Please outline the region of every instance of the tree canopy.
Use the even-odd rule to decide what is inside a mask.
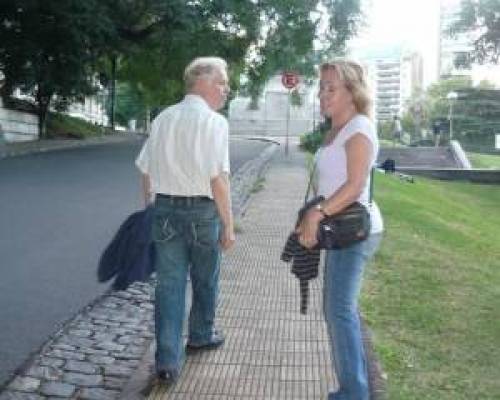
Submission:
[[[99,0],[69,0],[62,2],[55,0],[18,0],[14,2],[4,1],[0,10],[0,48],[0,67],[5,73],[5,83],[2,89],[2,97],[8,97],[16,87],[35,97],[39,113],[39,131],[43,137],[45,118],[51,102],[55,94],[60,99],[76,97],[92,93],[96,84],[93,73],[93,66],[113,39],[114,34],[108,11]]]
[[[16,87],[32,94],[36,100],[40,116],[40,131],[43,135],[45,116],[54,98],[59,100],[72,99],[92,92],[99,81],[107,85],[116,79],[123,83],[127,82],[144,105],[150,107],[168,104],[178,100],[183,92],[182,73],[186,64],[196,56],[216,55],[225,58],[230,64],[232,88],[238,88],[241,74],[245,74],[248,79],[247,91],[256,97],[269,77],[281,70],[292,69],[302,74],[313,75],[313,67],[321,58],[322,54],[340,53],[346,41],[355,31],[360,16],[360,0],[84,0],[15,0],[1,0],[0,21],[0,68],[7,78],[2,95],[7,98]]]
[[[481,63],[489,62],[494,63],[498,62],[500,54],[500,0],[461,0],[461,11],[459,17],[456,23],[452,25],[451,32],[472,32],[476,37],[474,43],[475,48],[472,57],[473,61]]]
[[[241,73],[247,77],[247,83],[244,88],[247,94],[257,97],[269,77],[282,70],[291,69],[309,76],[314,74],[313,66],[319,62],[322,54],[341,53],[347,39],[354,34],[360,18],[360,0],[227,0],[209,1],[194,2],[174,2],[175,11],[168,14],[175,16],[175,24],[156,11],[155,21],[165,21],[155,25],[155,29],[143,28],[150,33],[138,46],[133,46],[120,58],[119,79],[134,81],[143,90],[149,105],[166,104],[176,100],[182,95],[183,87],[180,81],[184,67],[193,57],[203,55],[217,55],[226,59],[231,65],[231,87],[238,90]],[[314,49],[315,42],[318,49]]]
[[[478,86],[474,86],[471,77],[456,77],[438,81],[430,86],[424,95],[416,99],[410,99],[409,110],[403,117],[403,125],[406,130],[412,131],[415,127],[415,115],[411,111],[412,105],[419,101],[422,108],[421,120],[417,121],[429,129],[437,121],[441,122],[444,135],[448,133],[450,115],[453,119],[453,137],[468,144],[492,143],[494,134],[500,132],[500,91],[494,89],[494,85],[488,82],[481,82]],[[451,92],[456,93],[456,100],[448,97]]]

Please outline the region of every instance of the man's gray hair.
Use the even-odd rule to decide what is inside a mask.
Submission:
[[[227,70],[227,64],[225,60],[221,58],[217,57],[200,57],[193,60],[186,68],[184,72],[184,79],[186,87],[188,91],[192,89],[196,82],[201,79],[210,79],[214,77],[217,72],[224,74]]]

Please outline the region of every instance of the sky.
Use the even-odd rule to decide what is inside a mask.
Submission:
[[[437,79],[438,37],[437,33],[439,28],[439,0],[362,0],[362,10],[365,15],[365,26],[361,28],[358,37],[350,42],[350,48],[363,49],[398,44],[402,44],[421,53],[424,60],[424,85],[426,86]],[[356,50],[352,55],[356,58]]]
[[[362,0],[362,10],[365,16],[365,26],[361,28],[357,38],[351,41],[349,47],[359,49],[371,49],[393,45],[402,44],[409,49],[418,51],[422,55],[424,62],[424,87],[436,81],[438,77],[438,40],[440,0]],[[472,69],[472,77],[476,84],[485,79],[495,83],[500,89],[500,67],[496,65],[474,65]],[[456,4],[461,0],[442,0],[446,4]],[[355,51],[351,54],[355,58],[359,54]]]

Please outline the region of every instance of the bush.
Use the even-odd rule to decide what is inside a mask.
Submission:
[[[308,133],[301,135],[300,140],[300,148],[303,150],[313,154],[316,152],[323,142],[326,134],[331,127],[329,119],[319,125],[316,130]]]

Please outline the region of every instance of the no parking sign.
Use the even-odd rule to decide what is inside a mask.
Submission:
[[[282,74],[281,79],[283,86],[288,89],[293,89],[299,82],[299,77],[297,73],[290,71],[284,71]]]
[[[299,82],[299,76],[297,73],[290,71],[284,71],[281,76],[281,80],[284,87],[289,90],[287,97],[287,106],[286,129],[286,135],[285,150],[285,154],[288,155],[289,130],[290,112],[290,90],[294,88]]]

